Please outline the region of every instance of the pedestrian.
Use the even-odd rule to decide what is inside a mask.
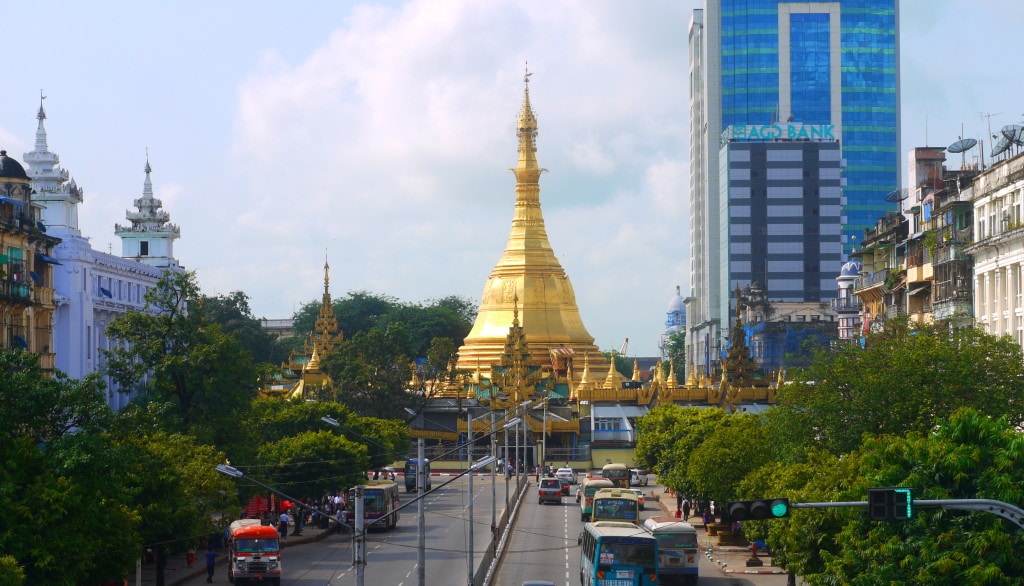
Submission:
[[[288,533],[288,526],[290,518],[286,510],[282,510],[282,513],[280,514],[278,527],[281,538],[286,538]]]
[[[293,533],[294,537],[302,534],[303,520],[305,513],[305,509],[298,508],[298,513],[293,508],[294,525],[295,525]]]
[[[703,512],[702,519],[705,531],[707,531],[708,527],[712,520],[711,512],[709,508],[705,507]]]
[[[682,508],[683,518],[684,520],[688,520],[690,516],[691,508],[690,504],[688,499],[684,499]]]
[[[207,578],[206,582],[211,583],[213,582],[213,574],[214,576],[216,558],[217,554],[213,550],[211,546],[208,546],[205,554],[207,573]]]
[[[193,568],[196,562],[196,551],[194,547],[190,547],[186,554],[186,560],[188,568]]]
[[[682,517],[682,510],[680,509],[676,509],[674,515],[676,519],[681,519]]]

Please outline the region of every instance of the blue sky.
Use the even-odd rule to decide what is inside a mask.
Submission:
[[[86,193],[79,210],[80,228],[98,250],[121,252],[112,230],[142,191],[147,148],[155,192],[183,233],[174,250],[179,261],[196,272],[206,294],[245,290],[258,317],[282,318],[321,295],[323,257],[330,261],[333,296],[361,289],[415,302],[455,294],[477,301],[508,236],[514,198],[515,120],[521,101],[524,63],[530,62],[532,101],[539,120],[538,159],[546,169],[540,192],[550,241],[574,285],[584,323],[602,349],[618,349],[628,336],[631,355],[655,355],[668,303],[677,285],[689,290],[688,225],[687,26],[697,0],[604,1],[416,0],[401,2],[308,1],[286,5],[261,1],[83,2],[41,0],[4,6],[5,82],[0,85],[0,147],[19,160],[33,145],[40,89],[46,93],[48,144]],[[977,137],[1024,118],[1020,82],[1007,52],[1024,12],[1016,1],[902,0],[901,5],[903,147],[949,145],[961,134]]]

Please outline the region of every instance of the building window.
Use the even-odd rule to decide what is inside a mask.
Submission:
[[[140,256],[149,256],[149,245],[148,241],[140,241]]]

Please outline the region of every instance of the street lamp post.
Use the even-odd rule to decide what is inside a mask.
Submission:
[[[417,454],[416,477],[417,502],[417,586],[425,586],[425,509],[423,500],[426,483],[424,476],[425,445],[423,437],[418,437],[417,442]],[[419,415],[414,411],[406,406],[405,411],[414,416]]]
[[[475,586],[474,581],[474,570],[473,517],[473,475],[475,471],[489,464],[493,463],[496,459],[493,455],[489,455],[478,462],[473,463],[471,457],[469,461],[468,472],[468,512],[467,519],[468,523],[467,536],[467,566],[468,586]]]

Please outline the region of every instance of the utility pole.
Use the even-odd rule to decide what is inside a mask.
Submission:
[[[425,521],[424,494],[426,483],[424,476],[424,467],[425,453],[424,438],[421,437],[417,439],[417,470],[416,475],[417,493],[418,539],[417,566],[417,572],[418,586],[425,586]]]
[[[355,503],[354,554],[354,560],[356,567],[356,586],[363,586],[364,582],[364,574],[366,561],[365,550],[365,530],[364,507],[364,499],[363,486],[359,485],[354,488],[355,494]]]
[[[474,498],[473,489],[473,431],[472,427],[473,423],[472,413],[467,407],[467,461],[468,481],[467,520],[468,524],[467,533],[467,564],[468,586],[474,586],[473,557],[474,559],[473,544],[473,502]]]

